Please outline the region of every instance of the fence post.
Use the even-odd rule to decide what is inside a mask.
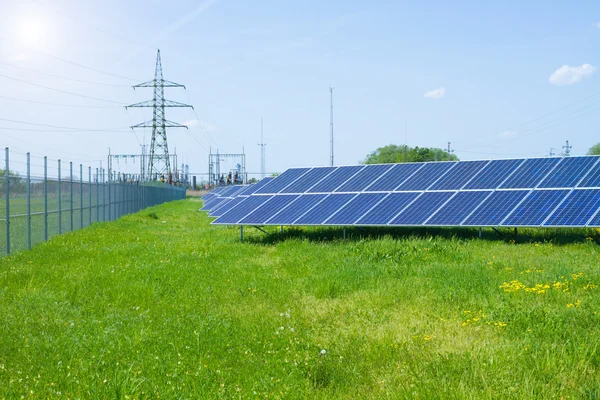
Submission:
[[[72,233],[74,227],[73,220],[73,210],[74,212],[73,205],[73,165],[72,161],[69,163],[70,167],[70,230]]]
[[[105,221],[106,219],[106,193],[105,180],[104,169],[101,169],[102,181],[102,198],[103,202],[102,207],[103,212],[102,213],[102,220]]]
[[[108,177],[108,221],[111,221],[111,200],[112,202],[111,193],[111,174],[109,170]]]
[[[44,241],[48,241],[48,202],[47,179],[47,156],[44,156],[44,182],[43,186],[44,194]]]
[[[27,225],[27,247],[29,251],[31,248],[31,185],[30,162],[30,153],[28,152],[26,153],[27,161],[27,197],[26,201]]]
[[[62,234],[62,193],[61,172],[61,161],[59,158],[58,163],[58,205],[59,203],[58,210],[58,234]]]
[[[80,229],[84,228],[83,227],[83,177],[82,179],[83,171],[83,167],[81,163],[80,165],[80,177],[79,181],[80,201]]]
[[[100,208],[99,201],[99,170],[100,169],[96,168],[96,222],[99,222],[99,206]]]
[[[10,193],[9,188],[10,183],[9,174],[10,169],[9,158],[9,149],[7,146],[5,149],[5,209],[6,241],[6,255],[10,254],[10,213],[9,208],[10,204],[9,197]]]
[[[92,173],[91,166],[89,166],[88,169],[88,182],[89,202],[89,225],[93,224],[92,223],[92,177]]]

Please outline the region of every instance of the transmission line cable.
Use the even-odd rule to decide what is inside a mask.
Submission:
[[[23,67],[16,65],[4,62],[0,62],[0,65],[3,65],[22,70],[44,75],[72,81],[76,82],[107,86],[116,87],[129,87],[129,85],[119,84],[115,84],[85,80],[73,78],[68,77],[46,72]]]
[[[125,103],[115,101],[96,97],[84,95],[63,90],[50,87],[43,85],[38,84],[24,80],[12,77],[0,73],[0,77],[4,77],[4,78],[20,82],[39,87],[54,91],[71,95],[84,98],[90,99],[107,102],[111,103],[116,104],[124,105]]]
[[[28,46],[23,46],[33,51],[37,52],[46,56],[63,62],[69,64],[85,69],[98,73],[104,74],[110,76],[132,81],[138,81],[132,78],[120,75],[94,68],[62,58],[36,49]],[[12,41],[2,36],[0,36],[0,40],[1,39],[5,41],[10,42]]]
[[[14,101],[26,102],[29,103],[47,105],[64,107],[83,108],[106,109],[122,108],[120,106],[93,106],[81,105],[67,104],[63,104],[47,102],[25,99],[16,98],[7,96],[0,96],[0,99],[4,99]]]
[[[43,124],[15,120],[3,118],[0,118],[0,121],[4,121],[21,124],[54,128],[61,129],[66,129],[74,131],[98,132],[121,131],[126,128],[102,129],[94,129],[80,128],[60,126],[55,125]]]

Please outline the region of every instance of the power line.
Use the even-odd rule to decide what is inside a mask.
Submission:
[[[0,96],[0,99],[3,99],[15,101],[25,102],[29,103],[46,105],[66,107],[81,108],[93,108],[97,109],[99,108],[104,109],[117,108],[121,108],[121,106],[92,106],[82,105],[62,104],[49,102],[45,102],[33,100],[23,99],[6,96]]]
[[[66,129],[74,131],[99,132],[122,131],[127,128],[102,129],[95,129],[79,128],[60,126],[45,124],[34,123],[10,119],[0,118],[0,121],[4,121],[21,124],[54,128],[61,129]]]
[[[107,86],[116,87],[129,87],[129,85],[119,84],[114,84],[99,82],[85,80],[72,78],[50,73],[36,70],[15,65],[10,63],[0,62],[1,65],[5,65],[14,68],[35,73],[49,76],[76,82]]]
[[[43,85],[38,84],[24,80],[0,74],[0,77],[4,77],[4,78],[20,82],[39,87],[54,91],[71,95],[84,98],[90,99],[107,102],[115,104],[124,105],[125,103],[115,101],[96,97],[79,94],[63,90],[50,87]]]
[[[131,78],[105,71],[90,67],[56,56],[36,49],[28,46],[23,46],[33,51],[37,52],[46,56],[63,62],[72,65],[85,69],[98,73],[104,74],[110,76],[132,81],[138,81],[135,79]],[[0,36],[0,40],[1,39],[5,41],[10,42],[12,41],[2,36]]]

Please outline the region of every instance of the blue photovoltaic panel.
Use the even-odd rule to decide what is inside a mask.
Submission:
[[[264,186],[259,189],[254,193],[258,194],[273,194],[277,193],[290,184],[295,181],[301,176],[311,168],[296,168],[294,169],[289,169],[279,176],[272,180]]]
[[[600,212],[598,212],[592,219],[588,224],[588,227],[600,227]]]
[[[414,175],[396,189],[397,191],[420,190],[425,190],[445,173],[456,165],[458,162],[433,162],[431,163],[427,163],[424,167],[420,169],[418,173]]]
[[[265,224],[274,225],[291,225],[297,219],[325,198],[328,196],[324,194],[318,194],[314,195],[302,195],[288,206],[283,209],[265,222]]]
[[[549,171],[562,159],[560,158],[539,158],[537,159],[528,159],[519,167],[518,171],[509,178],[502,184],[501,188],[535,188]]]
[[[302,176],[290,185],[283,189],[280,193],[303,193],[313,186],[322,179],[334,171],[337,167],[322,167],[320,168],[314,168]]]
[[[401,226],[404,225],[420,225],[436,210],[451,197],[456,193],[454,192],[425,192],[392,220],[389,224]]]
[[[387,164],[380,164],[378,165],[367,165],[357,174],[350,180],[340,187],[338,187],[334,192],[358,192],[364,190],[368,186],[372,184],[375,180],[379,178],[389,170],[393,167],[393,165]]]
[[[565,197],[569,192],[569,190],[534,190],[523,202],[518,205],[512,213],[501,225],[504,226],[539,226],[552,212],[556,207]]]
[[[206,211],[211,209],[219,204],[225,200],[225,198],[220,197],[216,197],[209,200],[204,201],[203,208],[202,206],[201,211]]]
[[[492,193],[489,191],[470,191],[468,192],[459,192],[447,203],[431,218],[426,223],[426,225],[445,226],[458,226],[478,205],[482,203],[485,198]]]
[[[322,223],[346,203],[356,196],[356,194],[331,194],[304,215],[294,222],[294,225],[317,225]]]
[[[390,194],[356,222],[357,225],[385,225],[417,197],[419,196],[419,193],[413,192],[408,193],[392,193]]]
[[[379,179],[365,189],[365,192],[382,191],[392,191],[418,170],[424,166],[424,163],[405,163],[394,165],[392,169],[387,172],[381,179]]]
[[[274,196],[252,196],[244,198],[236,207],[231,209],[212,222],[212,224],[235,224],[251,212],[259,207],[272,198]]]
[[[509,191],[495,191],[467,218],[468,219],[461,224],[464,226],[497,226],[529,192],[524,190],[511,190]]]
[[[208,215],[214,217],[219,217],[232,208],[244,199],[243,197],[239,197],[232,199],[228,199],[214,208],[209,211]]]
[[[463,162],[460,162],[446,174],[429,188],[429,190],[459,190],[480,171],[490,161],[467,161]]]
[[[230,197],[234,196],[237,192],[245,188],[244,186],[240,185],[234,185],[226,187],[226,189],[219,194],[219,197]]]
[[[579,187],[596,187],[600,188],[600,163],[598,163],[591,169],[589,173],[581,182],[578,186]],[[600,157],[592,157],[598,160]]]
[[[361,193],[345,205],[344,208],[325,221],[325,224],[330,225],[351,225],[355,222],[367,212],[387,195],[386,193]]]
[[[332,173],[326,177],[321,181],[307,191],[307,193],[325,193],[333,192],[337,188],[343,184],[354,175],[364,168],[364,166],[346,166],[342,167],[339,167]]]
[[[600,207],[600,190],[596,189],[588,190],[576,190],[572,191],[568,198],[556,209],[552,215],[543,225],[546,226],[578,226],[582,227],[586,225],[589,220]]]
[[[280,195],[272,197],[272,199],[259,208],[249,214],[238,223],[240,224],[261,225],[274,215],[299,197],[299,195]]]
[[[265,177],[255,184],[250,185],[246,190],[239,194],[241,195],[248,196],[255,193],[258,190],[270,182],[275,178],[272,177]]]
[[[539,186],[541,188],[572,188],[581,180],[594,164],[598,160],[594,157],[566,157],[544,180]]]
[[[524,160],[522,159],[513,159],[509,160],[493,160],[471,181],[462,189],[495,189],[512,173],[513,173]]]

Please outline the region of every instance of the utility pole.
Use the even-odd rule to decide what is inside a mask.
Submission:
[[[549,157],[551,157],[555,156],[554,150],[555,149],[551,147],[549,153]]]
[[[265,178],[266,172],[266,164],[265,151],[266,143],[264,143],[263,136],[263,120],[261,117],[261,142],[258,144],[261,148],[261,178]]]
[[[447,146],[448,160],[449,162],[451,159],[451,153],[454,153],[454,150],[451,149],[451,142],[447,142]]]
[[[188,107],[193,109],[193,106],[165,99],[164,92],[164,87],[181,87],[185,89],[184,85],[179,84],[169,81],[163,79],[160,51],[159,49],[157,54],[154,80],[146,82],[133,86],[134,89],[144,87],[150,87],[154,89],[154,95],[152,100],[142,102],[130,105],[125,107],[126,109],[130,107],[153,107],[153,119],[130,127],[133,128],[152,128],[152,134],[148,164],[146,175],[147,180],[158,179],[163,176],[171,182],[172,174],[166,134],[166,128],[188,128],[187,126],[174,122],[166,120],[165,115],[165,108],[172,107]]]
[[[566,142],[565,146],[562,146],[563,151],[563,155],[567,157],[570,156],[570,151],[572,147],[573,146],[570,146],[568,139]]]
[[[333,87],[329,87],[330,95],[330,166],[334,166],[334,138],[333,117]]]

